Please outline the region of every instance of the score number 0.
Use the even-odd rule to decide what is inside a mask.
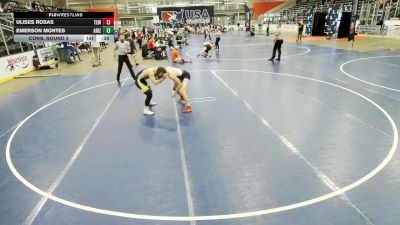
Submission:
[[[114,26],[114,18],[103,18],[103,26]]]

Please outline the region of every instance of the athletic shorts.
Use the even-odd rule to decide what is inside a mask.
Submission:
[[[178,78],[182,83],[184,79],[186,79],[190,80],[191,76],[190,77],[190,73],[185,70],[183,70],[183,72],[181,76],[178,76]]]
[[[149,89],[150,91],[150,86],[148,85],[147,80],[149,78],[140,78],[142,79],[138,80],[139,75],[145,70],[141,70],[141,71],[137,73],[135,81],[135,85],[144,93],[148,91]]]

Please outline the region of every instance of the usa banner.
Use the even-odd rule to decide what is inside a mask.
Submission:
[[[212,23],[212,19],[214,15],[214,6],[193,6],[191,7],[167,7],[157,8],[157,14],[160,20],[160,22],[174,26],[179,26],[185,24],[207,24]]]

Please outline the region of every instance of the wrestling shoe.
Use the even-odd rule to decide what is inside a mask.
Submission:
[[[153,113],[150,109],[146,108],[145,108],[143,112],[144,115],[154,115],[154,111]]]
[[[186,106],[186,108],[181,112],[186,113],[192,112],[192,107],[190,106]]]

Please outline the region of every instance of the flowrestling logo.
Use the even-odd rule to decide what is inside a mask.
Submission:
[[[10,72],[11,72],[18,68],[25,69],[29,66],[29,61],[27,56],[19,56],[15,57],[11,57],[7,59],[7,66],[6,70]]]
[[[206,23],[210,23],[214,12],[213,11],[213,7],[208,6],[204,7],[196,7],[174,8],[161,8],[157,9],[159,17],[160,17],[161,21],[167,24],[170,24],[174,26],[177,24],[185,24],[183,23],[191,24]]]

